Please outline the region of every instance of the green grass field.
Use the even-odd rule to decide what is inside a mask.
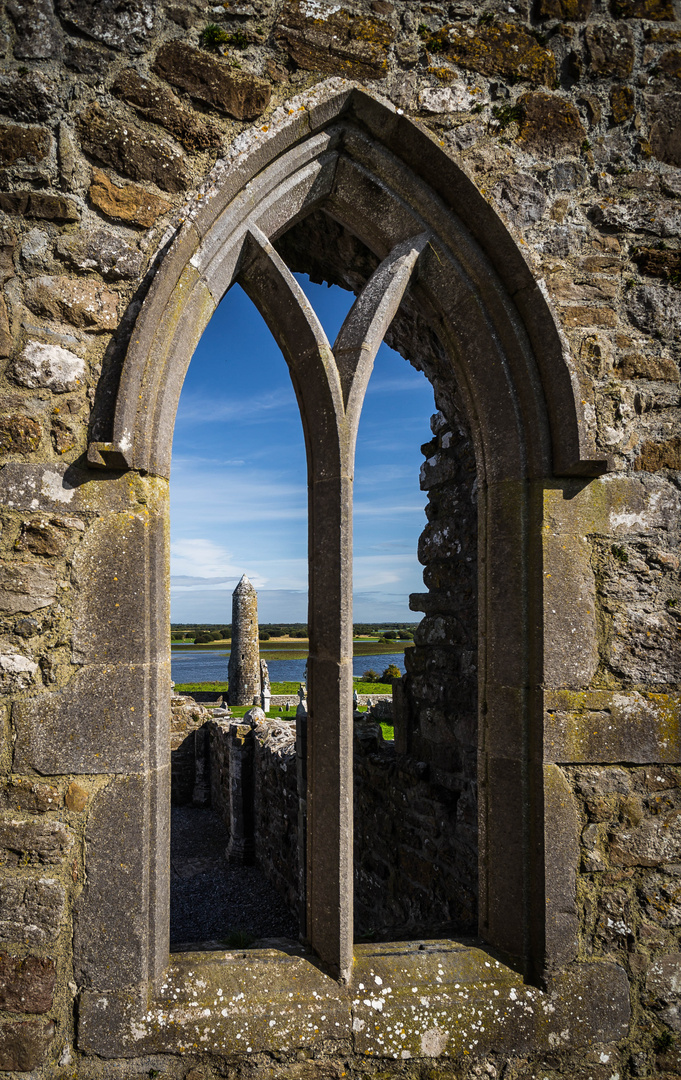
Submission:
[[[196,683],[176,683],[175,690],[179,694],[197,692],[227,694],[228,682],[198,682]],[[384,694],[391,693],[391,685],[381,683],[367,683],[360,680],[355,680],[354,687],[359,694]],[[272,694],[284,694],[297,695],[300,684],[295,682],[276,682],[271,684]]]

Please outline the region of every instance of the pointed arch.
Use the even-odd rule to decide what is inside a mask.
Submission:
[[[398,243],[423,232],[429,246],[420,262],[416,292],[448,347],[467,406],[481,458],[496,476],[502,459],[509,474],[599,475],[608,465],[589,445],[580,395],[569,358],[546,298],[505,225],[466,175],[426,131],[382,100],[352,87],[297,115],[263,137],[219,174],[192,208],[160,265],[134,326],[120,378],[111,441],[91,443],[88,454],[91,465],[130,468],[168,477],[174,416],[188,361],[218,302],[239,276],[248,232],[253,226],[272,241],[319,205],[351,230],[382,260]]]
[[[88,457],[92,466],[168,477],[175,415],[184,376],[197,342],[220,300],[234,282],[243,283],[286,353],[286,332],[275,324],[283,309],[269,293],[283,272],[274,252],[264,273],[254,264],[254,238],[267,245],[319,208],[353,233],[381,261],[414,237],[423,238],[417,262],[410,266],[409,297],[440,340],[448,367],[441,378],[457,384],[473,435],[481,485],[480,512],[480,930],[484,938],[516,958],[530,975],[572,958],[573,926],[564,908],[575,870],[547,855],[546,817],[552,793],[544,782],[541,687],[561,644],[545,640],[541,555],[542,491],[558,476],[594,477],[608,466],[590,447],[573,370],[545,295],[503,222],[461,169],[425,130],[374,96],[352,87],[314,99],[270,131],[252,134],[250,149],[222,164],[193,206],[157,269],[134,326],[120,376],[110,440],[90,443]],[[313,587],[310,602],[311,654],[318,650],[320,676],[310,689],[310,721],[315,722],[315,700],[352,700],[347,663],[324,653],[323,642],[341,637],[341,616],[329,630]],[[348,710],[338,709],[328,754],[309,769],[309,791],[320,792],[330,776],[337,805],[346,800],[349,750]],[[345,388],[326,374],[327,350],[311,319],[302,324],[299,303],[295,323],[309,342],[310,384],[317,384],[330,412],[339,408]],[[321,936],[318,951],[345,978],[352,960],[351,911],[338,900],[332,942]],[[347,891],[351,836],[346,821],[344,834],[309,839],[308,849],[329,860],[328,875]],[[321,535],[347,534],[338,500],[310,516],[311,552]],[[348,625],[347,552],[337,545],[335,569],[339,593],[332,601]],[[308,892],[308,925],[330,925],[328,896],[320,899]],[[166,570],[146,575],[147,610],[155,613]],[[160,655],[164,627],[150,619],[148,656]],[[323,437],[302,411],[306,440]],[[162,941],[149,965],[158,974],[163,949]],[[159,912],[165,894],[155,886]],[[155,565],[165,567],[159,544]],[[338,470],[338,489],[347,477]],[[311,580],[319,567],[312,559]]]

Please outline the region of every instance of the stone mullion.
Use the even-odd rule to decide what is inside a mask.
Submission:
[[[353,943],[353,900],[352,695],[352,480],[346,462],[340,461],[334,476],[313,464],[309,487],[310,541],[310,647],[308,665],[308,704],[307,931],[311,945],[342,982],[348,980],[352,967]]]

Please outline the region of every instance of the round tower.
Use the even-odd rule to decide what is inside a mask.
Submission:
[[[228,670],[228,705],[253,705],[254,697],[260,697],[261,686],[258,631],[257,592],[245,574],[233,592],[232,603],[232,636]]]

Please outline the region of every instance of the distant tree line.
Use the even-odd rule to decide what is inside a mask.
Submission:
[[[225,627],[218,624],[184,624],[172,623],[171,628],[171,641],[179,642],[183,641],[204,644],[220,640],[230,640],[232,635],[231,625]],[[412,640],[417,623],[407,624],[393,624],[385,623],[373,624],[355,623],[353,630],[355,636],[376,635],[383,642]],[[308,628],[306,624],[294,623],[296,624],[259,624],[259,640],[266,641],[275,638],[287,637],[303,639],[308,639]]]
[[[388,640],[408,640],[412,638],[418,622],[397,624],[393,623],[377,623],[371,624],[355,623],[353,627],[353,631],[356,636],[363,635],[377,635],[384,637]]]

